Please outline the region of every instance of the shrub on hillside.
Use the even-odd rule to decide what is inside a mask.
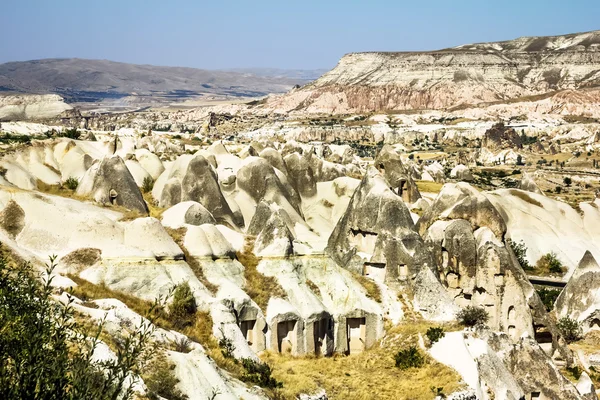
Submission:
[[[152,400],[157,400],[160,398],[165,398],[171,400],[183,400],[188,399],[188,396],[182,393],[177,387],[179,380],[174,373],[175,364],[169,362],[164,354],[160,354],[151,361],[145,370],[148,373],[143,375],[144,382],[148,390],[148,398]]]
[[[69,189],[70,190],[74,191],[77,189],[79,181],[74,177],[70,177],[66,179],[64,183],[65,187]]]
[[[129,374],[141,371],[146,359],[146,347],[153,332],[150,324],[144,323],[120,342],[116,360],[93,361],[92,355],[99,342],[102,325],[90,337],[88,330],[78,322],[72,306],[72,298],[65,304],[56,302],[53,298],[52,278],[42,278],[51,276],[54,268],[54,257],[43,276],[26,263],[10,267],[6,260],[0,256],[0,399],[89,399],[100,400],[133,398],[134,379],[125,379]]]
[[[173,300],[169,307],[169,317],[175,326],[182,327],[191,325],[194,316],[197,310],[196,302],[192,291],[188,283],[184,282],[176,286],[173,293]]]
[[[409,348],[401,350],[394,356],[395,362],[395,366],[403,370],[411,368],[418,368],[424,365],[425,359],[423,355],[420,352],[418,348],[414,346],[407,347]]]
[[[580,323],[574,319],[567,317],[563,317],[558,321],[557,326],[561,334],[565,340],[569,343],[576,341],[582,338],[583,332]]]
[[[468,327],[472,327],[478,325],[483,325],[489,320],[489,315],[486,310],[482,307],[470,306],[466,306],[457,313],[457,319],[459,323],[463,325]]]
[[[82,133],[76,129],[78,128],[68,128],[58,133],[58,136],[76,140],[80,138],[81,134]]]
[[[249,358],[245,358],[241,360],[242,365],[246,371],[242,374],[242,380],[259,386],[263,388],[272,389],[283,387],[283,384],[272,377],[272,370],[270,365]]]
[[[152,191],[154,183],[154,180],[150,177],[148,176],[144,178],[142,185],[142,190],[144,193],[148,193]]]
[[[431,327],[427,329],[426,335],[429,340],[431,344],[435,343],[444,337],[445,335],[444,329],[441,327]]]

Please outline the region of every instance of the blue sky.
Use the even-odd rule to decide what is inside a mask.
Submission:
[[[408,1],[374,0],[368,1],[338,0],[324,1],[261,0],[247,1],[222,0],[206,1],[178,0],[167,1],[115,0],[4,0],[0,17],[0,62],[59,57],[93,58],[144,64],[183,66],[212,69],[246,67],[263,67],[308,69],[333,67],[344,53],[360,51],[397,51],[438,49],[466,43],[512,39],[521,36],[555,35],[600,29],[600,0],[514,0],[492,1],[450,0]]]

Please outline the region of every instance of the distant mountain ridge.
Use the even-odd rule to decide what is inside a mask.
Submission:
[[[183,98],[199,95],[247,96],[262,96],[272,93],[284,93],[295,85],[304,84],[316,77],[311,71],[266,69],[214,70],[207,70],[183,67],[170,67],[130,64],[103,60],[71,59],[46,59],[0,64],[0,92],[43,94],[58,94],[70,101],[81,101],[123,97],[131,95],[146,96],[168,96],[176,98]]]
[[[286,95],[273,97],[264,107],[277,112],[342,113],[386,111],[418,109],[439,109],[484,103],[499,102],[530,96],[537,96],[564,90],[582,90],[600,87],[600,30],[584,33],[544,37],[524,37],[508,41],[470,44],[442,50],[415,52],[374,52],[352,53],[343,56],[336,67],[316,80]]]

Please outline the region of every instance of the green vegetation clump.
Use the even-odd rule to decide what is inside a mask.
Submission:
[[[399,351],[394,357],[395,361],[395,366],[401,370],[405,370],[411,368],[418,368],[424,365],[425,361],[424,357],[421,353],[416,346],[411,346],[407,348]]]
[[[445,336],[444,328],[440,327],[431,327],[427,329],[426,335],[429,340],[431,344],[433,344],[437,342]]]
[[[519,263],[524,270],[531,270],[532,268],[528,261],[526,257],[527,249],[523,241],[517,242],[508,239],[507,241]]]
[[[540,298],[548,311],[550,311],[554,308],[554,304],[561,291],[558,289],[549,289],[545,287],[541,287],[543,288],[536,290]]]
[[[177,326],[181,327],[181,328],[192,325],[197,309],[195,298],[188,283],[184,282],[176,286],[173,293],[173,300],[169,307],[169,319]]]
[[[153,332],[152,325],[144,322],[120,341],[115,360],[94,361],[92,356],[102,334],[102,324],[98,325],[90,336],[89,328],[79,322],[72,307],[72,296],[65,305],[53,300],[52,275],[55,266],[53,257],[43,276],[28,264],[9,265],[5,258],[0,256],[0,399],[86,399],[133,399],[133,386],[137,380],[126,378],[140,372],[148,358],[146,349]]]
[[[68,188],[69,190],[74,191],[77,189],[79,182],[77,178],[73,177],[70,177],[64,181],[64,186]]]
[[[473,327],[479,325],[485,325],[489,318],[489,315],[486,310],[482,307],[471,306],[469,305],[459,311],[456,316],[459,323],[462,325],[469,327]]]
[[[249,358],[245,358],[241,360],[242,365],[246,371],[243,373],[242,378],[243,381],[255,384],[263,388],[274,389],[283,387],[283,384],[272,377],[272,370],[269,364],[260,362]]]
[[[142,185],[142,190],[144,193],[148,193],[152,191],[154,184],[154,180],[149,176],[148,176],[144,178]]]
[[[574,319],[567,317],[563,317],[558,321],[557,326],[561,334],[568,344],[576,341],[582,338],[583,332],[580,323]]]
[[[551,274],[561,274],[565,272],[565,269],[562,263],[554,252],[551,252],[544,255],[537,261],[536,265],[536,269],[542,274],[550,273]]]
[[[78,128],[69,128],[62,131],[57,134],[58,137],[63,137],[76,140],[80,138],[81,134],[82,133],[76,129]]]
[[[142,375],[148,391],[148,398],[151,400],[157,400],[160,398],[165,398],[171,400],[183,400],[188,399],[188,396],[182,393],[177,387],[179,380],[174,374],[175,364],[169,361],[163,353],[161,353],[150,362],[145,370],[147,373]]]

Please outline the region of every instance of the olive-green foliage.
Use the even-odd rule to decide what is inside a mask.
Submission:
[[[537,261],[536,266],[539,270],[544,271],[548,271],[555,274],[561,274],[565,272],[562,262],[558,258],[555,252],[551,252],[544,255]]]
[[[142,186],[142,191],[145,193],[151,192],[153,188],[154,182],[154,180],[150,177],[148,176],[144,178]]]
[[[565,340],[569,343],[576,341],[582,338],[583,332],[580,323],[574,319],[567,317],[563,317],[558,321],[557,326],[561,334]]]
[[[80,138],[81,134],[76,128],[68,128],[63,131],[59,132],[57,136],[61,137],[65,137],[70,139],[74,139],[76,140]]]
[[[192,291],[188,283],[184,282],[176,286],[173,293],[173,300],[169,307],[169,316],[175,325],[181,328],[191,325],[193,323],[193,319],[197,310],[197,305]]]
[[[255,384],[263,388],[273,389],[283,387],[283,384],[272,377],[272,370],[269,364],[260,362],[249,358],[245,358],[240,361],[245,370],[246,370],[242,376],[243,381]]]
[[[76,177],[69,177],[69,178],[65,180],[64,185],[70,190],[74,191],[77,189],[79,182]]]
[[[424,365],[425,359],[416,346],[411,346],[407,348],[402,350],[401,350],[394,356],[395,362],[395,366],[403,370],[411,368],[418,368]]]
[[[186,400],[188,397],[180,391],[177,387],[179,380],[174,373],[175,364],[168,361],[164,354],[161,353],[151,361],[145,371],[149,371],[143,377],[148,390],[148,397],[152,400],[158,400],[159,396],[171,400]]]
[[[523,269],[532,269],[532,268],[528,261],[526,257],[527,248],[523,241],[517,242],[508,239],[508,244],[509,244],[519,263]]]
[[[554,308],[554,304],[561,291],[558,289],[549,289],[545,287],[541,287],[543,288],[536,290],[540,298],[548,311],[550,311]]]
[[[120,341],[116,360],[93,361],[92,356],[102,329],[101,324],[91,338],[85,327],[76,320],[71,300],[64,305],[53,300],[52,278],[45,279],[27,263],[10,267],[4,258],[0,258],[0,399],[117,399],[130,399],[133,395],[133,380],[127,379],[131,372],[138,373],[145,360],[145,348],[152,334],[151,325],[146,323]],[[51,276],[54,266],[53,257],[43,276]]]
[[[431,344],[435,343],[445,336],[445,333],[443,327],[431,327],[426,331],[426,335],[429,340]]]
[[[459,323],[465,326],[472,327],[478,325],[483,325],[489,320],[489,315],[486,310],[482,307],[470,306],[466,306],[457,313],[457,319]]]

